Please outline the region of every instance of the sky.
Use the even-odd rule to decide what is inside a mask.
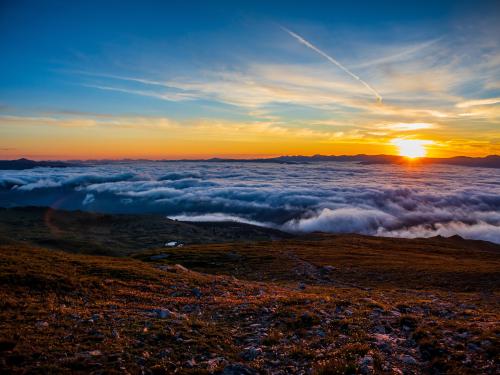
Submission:
[[[138,158],[165,159],[223,157],[247,158],[283,155],[344,154],[404,154],[420,156],[447,157],[460,155],[481,156],[500,153],[500,3],[496,1],[355,1],[286,1],[216,1],[206,2],[184,1],[0,1],[0,159],[24,157],[35,159],[105,159]]]

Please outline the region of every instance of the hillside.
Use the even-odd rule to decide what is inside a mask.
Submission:
[[[291,238],[292,235],[276,230],[242,223],[230,222],[182,222],[169,219],[161,215],[114,215],[76,211],[55,210],[41,207],[20,207],[18,208],[0,208],[0,241],[15,240],[35,245],[79,253],[120,256],[148,249],[160,247],[171,241],[187,244],[201,243],[253,241]]]
[[[500,247],[486,242],[439,238],[407,240],[349,235],[315,234],[299,238],[248,243],[196,244],[175,248],[140,251],[131,258],[84,255],[43,248],[24,241],[9,240],[0,245],[0,371],[7,373],[42,373],[249,374],[289,374],[408,373],[491,374],[499,372],[499,329]]]

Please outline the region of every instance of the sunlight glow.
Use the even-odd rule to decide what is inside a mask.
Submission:
[[[399,155],[410,158],[415,158],[422,157],[426,156],[427,152],[425,146],[426,145],[432,142],[425,140],[416,140],[402,139],[398,138],[391,140],[393,144],[398,147]]]

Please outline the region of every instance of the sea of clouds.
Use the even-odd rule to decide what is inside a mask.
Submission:
[[[439,165],[426,166],[368,165],[330,162],[303,164],[230,163],[206,162],[122,162],[67,168],[39,168],[21,171],[0,171],[0,206],[6,207],[32,205],[115,213],[158,213],[181,220],[215,221],[234,220],[297,232],[325,231],[333,233],[358,233],[382,236],[407,237],[451,236],[457,234],[465,238],[480,239],[500,243],[500,170]]]

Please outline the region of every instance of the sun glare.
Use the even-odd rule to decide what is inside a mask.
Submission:
[[[421,140],[393,139],[392,143],[397,146],[399,151],[399,155],[410,158],[415,158],[422,157],[426,156],[427,152],[425,146],[425,145],[430,143],[429,141]]]

